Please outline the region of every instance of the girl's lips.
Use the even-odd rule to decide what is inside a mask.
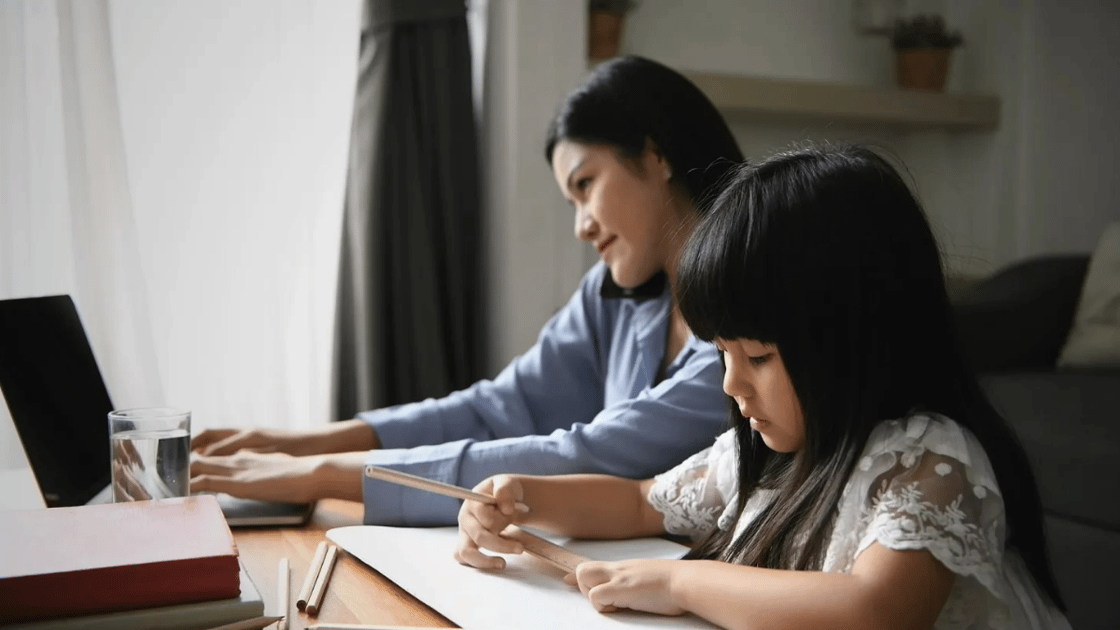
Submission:
[[[616,239],[616,237],[610,237],[598,244],[597,249],[599,254],[602,254]]]
[[[756,430],[760,430],[760,428],[764,427],[769,423],[765,420],[757,419],[753,417],[749,417],[749,423],[752,429]]]

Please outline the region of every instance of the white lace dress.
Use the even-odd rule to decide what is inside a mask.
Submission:
[[[874,431],[844,491],[822,569],[827,572],[850,572],[857,556],[873,542],[897,550],[926,549],[958,576],[934,628],[941,630],[1022,629],[1069,630],[1068,622],[1040,591],[1017,552],[1005,548],[1006,525],[1002,499],[989,461],[977,438],[949,418],[922,413],[902,420],[883,421]],[[658,477],[647,498],[663,516],[667,532],[694,537],[716,525],[725,530],[736,526],[734,508],[738,491],[737,465],[733,430],[718,437],[715,444]],[[737,532],[757,516],[772,497],[772,492],[763,490],[748,498]]]

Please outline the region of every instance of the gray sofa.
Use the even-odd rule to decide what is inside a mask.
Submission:
[[[1115,630],[1120,628],[1120,368],[1064,369],[1055,366],[1071,326],[1090,257],[1074,255],[1039,257],[1016,263],[959,293],[953,300],[960,337],[968,357],[992,401],[1014,427],[1032,463],[1044,507],[1052,564],[1074,630]]]

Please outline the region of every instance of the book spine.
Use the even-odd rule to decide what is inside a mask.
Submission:
[[[236,556],[217,556],[176,561],[0,579],[0,593],[4,593],[0,606],[0,623],[10,623],[206,601],[239,597],[240,591],[239,564]]]

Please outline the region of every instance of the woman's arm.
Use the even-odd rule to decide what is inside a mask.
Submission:
[[[380,448],[380,442],[376,433],[365,421],[353,419],[348,421],[334,422],[304,431],[292,431],[268,428],[228,429],[208,429],[201,432],[192,439],[191,450],[203,455],[229,455],[243,449],[250,449],[262,452],[278,452],[298,456],[366,450]]]
[[[897,551],[874,543],[858,557],[851,574],[760,569],[714,561],[640,560],[608,563],[596,562],[582,564],[575,575],[581,589],[599,611],[629,608],[664,614],[691,612],[724,628],[757,630],[868,629],[914,630],[931,628],[948,596],[955,575],[926,551]]]
[[[362,501],[362,481],[366,452],[341,453],[296,457],[280,453],[260,453],[249,451],[241,451],[227,456],[204,456],[192,455],[190,488],[192,492],[222,492],[241,497],[262,500],[286,502],[307,502],[325,498],[336,498],[357,501]]]

